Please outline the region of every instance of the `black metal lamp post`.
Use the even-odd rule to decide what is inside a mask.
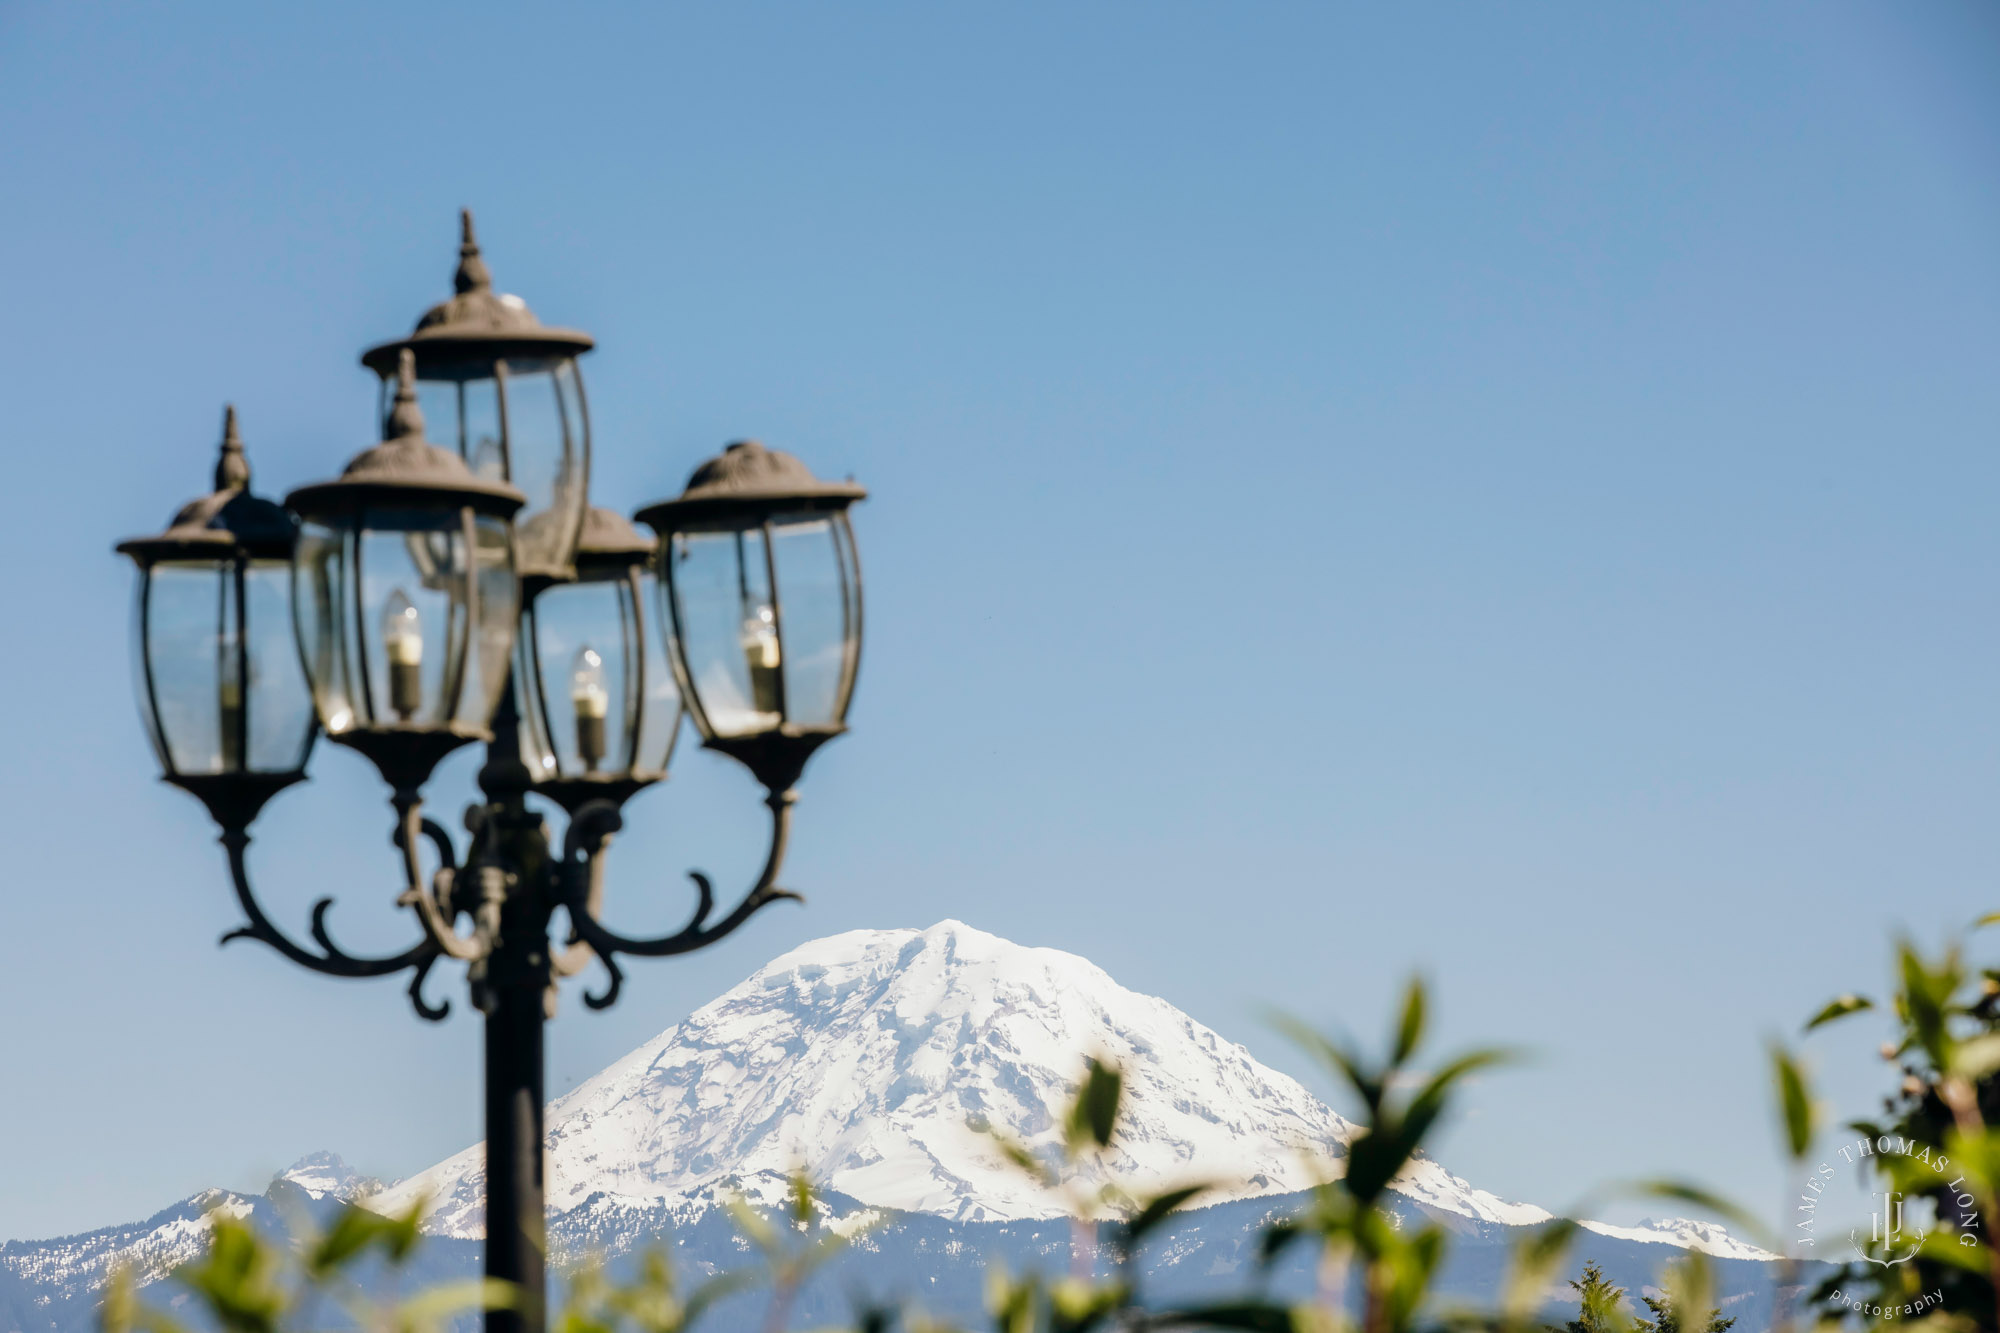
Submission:
[[[284,507],[253,497],[231,411],[214,493],[183,508],[165,533],[118,546],[140,567],[137,638],[142,715],[167,779],[201,798],[218,824],[246,924],[223,937],[260,939],[300,965],[345,978],[410,973],[409,998],[425,1019],[446,1016],[422,991],[439,957],[466,961],[472,1000],[485,1017],[486,1273],[519,1289],[515,1307],[487,1313],[489,1330],[538,1333],[546,1327],[542,1041],[559,979],[599,964],[607,980],[585,1003],[608,1007],[623,983],[616,955],[669,956],[713,944],[790,891],[778,887],[797,781],[813,751],[843,730],[861,645],[860,580],[847,508],[865,493],[853,483],[821,483],[792,457],[741,442],[698,468],[684,494],[641,511],[659,541],[587,502],[589,435],[574,359],[590,338],[541,326],[518,299],[495,294],[466,214],[456,297],[426,315],[411,338],[372,349],[363,360],[384,376],[383,441],[353,458],[339,478],[291,492]],[[414,911],[420,938],[400,954],[361,958],[336,946],[327,929],[328,898],[312,908],[309,947],[278,928],[259,906],[247,872],[248,827],[272,795],[299,780],[319,729],[370,758],[390,787],[403,880],[395,902]],[[747,893],[720,919],[709,879],[692,871],[697,905],[684,928],[664,938],[629,938],[599,921],[604,854],[628,797],[664,777],[684,702],[709,747],[742,761],[765,787],[773,819],[765,866]],[[422,814],[421,788],[443,756],[473,741],[488,745],[462,859],[450,832]],[[543,793],[570,815],[559,849],[525,798]],[[568,927],[559,947],[550,935],[558,911]]]

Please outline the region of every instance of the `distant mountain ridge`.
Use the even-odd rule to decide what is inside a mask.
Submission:
[[[1124,989],[1087,960],[1055,950],[1023,947],[951,920],[924,930],[855,931],[802,945],[554,1102],[548,1111],[550,1242],[559,1262],[591,1252],[618,1256],[666,1239],[694,1275],[739,1265],[744,1257],[723,1200],[732,1193],[775,1204],[791,1171],[802,1167],[823,1191],[822,1220],[839,1229],[879,1222],[801,1313],[840,1317],[844,1292],[864,1287],[922,1297],[934,1312],[976,1317],[984,1261],[999,1256],[1015,1267],[1066,1264],[1068,1227],[1059,1202],[1002,1159],[984,1125],[1047,1153],[1087,1053],[1115,1061],[1127,1075],[1126,1112],[1105,1175],[1132,1194],[1198,1179],[1224,1182],[1169,1232],[1146,1263],[1147,1279],[1164,1292],[1233,1289],[1247,1279],[1256,1230],[1303,1205],[1320,1172],[1339,1172],[1355,1128],[1300,1086],[1165,1002]],[[432,1197],[425,1274],[433,1279],[476,1272],[482,1229],[483,1150],[477,1145],[384,1190],[328,1152],[301,1159],[258,1197],[209,1190],[142,1222],[60,1239],[0,1245],[0,1333],[84,1333],[107,1267],[117,1262],[151,1280],[200,1253],[212,1209],[276,1226],[352,1199],[386,1212]],[[1551,1215],[1535,1205],[1503,1201],[1420,1157],[1397,1184],[1406,1217],[1436,1220],[1457,1237],[1443,1290],[1467,1300],[1491,1300],[1512,1239]],[[1635,1291],[1678,1246],[1714,1254],[1734,1311],[1757,1309],[1771,1256],[1711,1224],[1670,1219],[1626,1228],[1591,1222],[1578,1250]]]

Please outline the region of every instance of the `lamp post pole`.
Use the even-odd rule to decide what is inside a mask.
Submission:
[[[799,896],[779,886],[798,779],[817,748],[845,731],[861,646],[861,582],[847,510],[866,493],[852,482],[821,482],[792,456],[740,441],[695,470],[683,494],[640,511],[655,537],[587,501],[589,431],[575,359],[590,337],[541,325],[518,298],[495,294],[466,214],[454,297],[426,313],[410,338],[366,352],[364,362],[385,375],[383,441],[355,457],[338,479],[294,490],[282,505],[254,496],[232,407],[211,494],[182,507],[164,533],[119,544],[139,569],[140,713],[166,779],[201,799],[219,826],[244,924],[222,937],[256,939],[312,971],[356,979],[409,973],[408,996],[420,1017],[441,1021],[451,1006],[423,993],[439,959],[465,962],[471,1000],[484,1017],[485,1273],[512,1289],[512,1303],[485,1313],[490,1333],[542,1333],[547,1328],[543,1040],[561,979],[595,969],[604,979],[583,1001],[596,1010],[615,1003],[624,979],[618,956],[676,956],[717,943],[770,903]],[[312,908],[307,944],[265,913],[248,871],[249,828],[270,798],[300,782],[319,734],[372,760],[390,790],[402,876],[395,903],[414,912],[419,938],[401,953],[359,957],[334,942],[325,898]],[[763,871],[723,913],[707,876],[690,871],[696,904],[681,930],[643,939],[615,931],[601,920],[605,851],[631,796],[663,780],[683,715],[709,748],[742,762],[765,788],[771,823]],[[487,747],[465,847],[423,811],[422,789],[441,758],[479,741]],[[418,384],[425,384],[455,450],[430,442]],[[530,794],[558,805],[569,817],[557,845]]]
[[[531,894],[509,893],[499,906],[500,930],[474,994],[484,1012],[484,1116],[487,1158],[485,1275],[510,1285],[519,1295],[516,1308],[489,1311],[487,1326],[494,1333],[538,1333],[546,1327],[546,1242],[544,1152],[545,1022],[552,980],[549,933],[550,905]],[[520,755],[514,684],[510,681],[495,717],[495,735],[479,780],[489,802],[487,819],[547,853],[539,820],[526,809],[530,774]],[[510,871],[496,864],[485,878],[505,880]]]

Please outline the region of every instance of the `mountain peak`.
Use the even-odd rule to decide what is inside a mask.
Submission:
[[[370,1194],[380,1189],[380,1182],[355,1171],[337,1154],[327,1151],[319,1151],[304,1156],[273,1178],[273,1184],[285,1182],[302,1190],[313,1200],[331,1199],[343,1202]]]
[[[815,1183],[869,1205],[972,1221],[1059,1217],[1065,1204],[1011,1166],[985,1126],[1041,1152],[1054,1153],[1060,1140],[1059,1116],[1093,1055],[1114,1061],[1126,1075],[1126,1104],[1119,1135],[1097,1174],[1134,1196],[1197,1180],[1219,1182],[1212,1201],[1306,1189],[1338,1164],[1355,1129],[1297,1084],[1160,999],[1126,990],[1086,959],[1055,949],[1022,946],[954,919],[924,929],[856,930],[802,944],[549,1106],[549,1203],[562,1212],[596,1196],[647,1205],[709,1195],[735,1178],[803,1169]],[[426,1192],[440,1200],[432,1226],[457,1235],[479,1235],[484,1152],[476,1146],[385,1193],[374,1206],[391,1210]],[[1413,1165],[1404,1192],[1425,1203],[1488,1221],[1543,1220],[1549,1215],[1475,1191],[1426,1159]]]

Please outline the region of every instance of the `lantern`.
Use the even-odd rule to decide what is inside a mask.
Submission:
[[[443,756],[468,741],[490,739],[489,724],[506,681],[519,604],[509,519],[523,504],[521,493],[502,481],[478,477],[456,454],[429,443],[417,400],[413,355],[401,351],[398,387],[383,442],[352,459],[340,479],[295,490],[286,500],[302,521],[292,565],[294,618],[298,647],[321,723],[330,739],[365,753],[399,793],[414,793]]]
[[[744,440],[698,467],[681,497],[648,506],[637,517],[660,532],[660,580],[672,635],[668,646],[685,700],[706,746],[742,760],[774,793],[789,789],[816,748],[843,731],[859,662],[862,616],[860,574],[847,509],[867,492],[852,482],[820,482],[796,457]]]
[[[274,793],[300,780],[316,733],[310,694],[290,639],[288,564],[297,528],[281,506],[249,493],[250,476],[232,407],[228,407],[213,493],[182,507],[164,533],[117,546],[138,565],[136,672],[142,719],[167,781],[196,794],[225,828],[245,829]]]
[[[682,713],[680,693],[666,655],[665,635],[653,632],[649,619],[661,614],[654,595],[653,544],[614,512],[594,507],[587,512],[575,560],[576,580],[541,587],[523,614],[515,676],[522,703],[522,749],[538,789],[572,812],[591,799],[620,802],[665,776]]]
[[[510,483],[526,500],[514,523],[515,571],[525,581],[568,579],[587,504],[590,456],[589,424],[577,356],[595,345],[586,333],[543,326],[521,298],[495,291],[467,210],[461,213],[462,241],[453,297],[423,314],[410,338],[378,345],[364,353],[361,361],[380,376],[382,419],[390,415],[401,353],[414,353],[419,401],[432,438],[457,452],[480,478]]]

